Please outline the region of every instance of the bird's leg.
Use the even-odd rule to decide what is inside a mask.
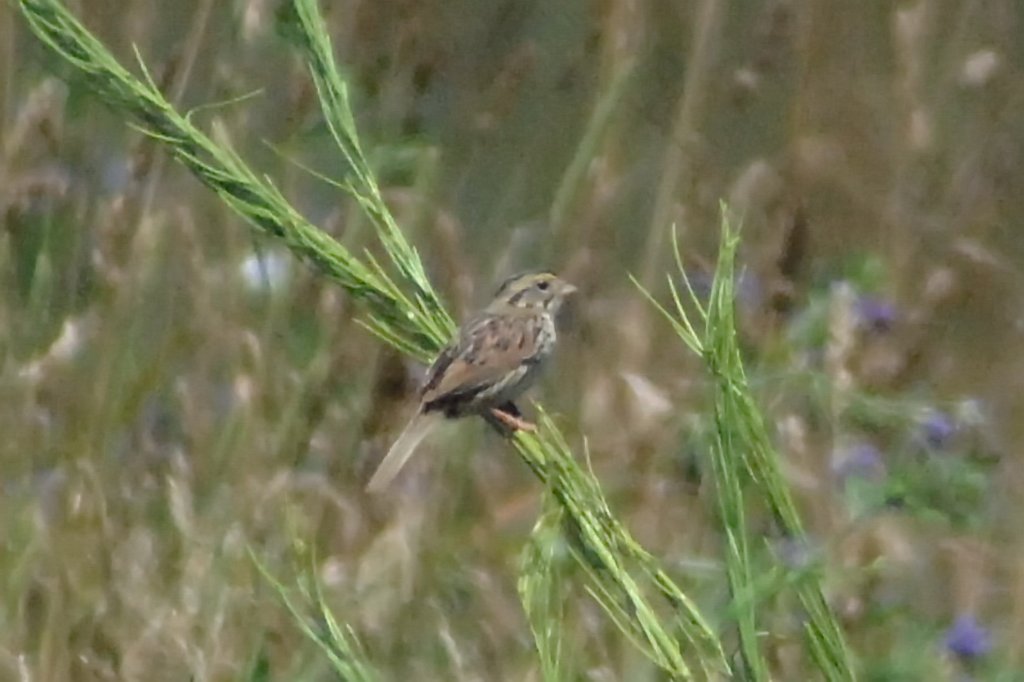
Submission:
[[[480,414],[483,419],[503,438],[510,438],[514,433],[514,429],[505,422],[501,420],[493,414],[490,409],[485,409]],[[503,406],[500,411],[507,413],[512,413]],[[506,404],[507,405],[514,407],[511,402]]]
[[[490,414],[501,424],[509,429],[513,432],[520,430],[534,433],[537,429],[536,425],[522,418],[521,414],[516,406],[511,402],[507,402],[498,407],[490,408]]]
[[[516,405],[510,400],[494,408],[489,408],[482,411],[481,415],[488,424],[504,438],[509,438],[513,436],[516,430],[521,430],[523,425],[535,428],[534,425],[521,418],[522,414]]]
[[[512,401],[508,401],[496,407],[498,410],[514,417],[522,417],[522,413],[516,404]]]

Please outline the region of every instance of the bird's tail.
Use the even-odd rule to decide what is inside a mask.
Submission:
[[[376,493],[381,492],[388,486],[411,456],[419,444],[440,419],[442,415],[437,412],[428,413],[418,412],[410,421],[397,440],[392,446],[371,478],[366,488],[367,492]]]

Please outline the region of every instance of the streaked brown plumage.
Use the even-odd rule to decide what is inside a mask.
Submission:
[[[366,488],[375,492],[383,490],[397,474],[432,427],[443,418],[457,418],[470,415],[480,415],[496,426],[514,430],[534,427],[521,419],[513,401],[532,384],[556,341],[555,318],[565,298],[576,290],[572,285],[547,272],[518,275],[503,283],[491,304],[464,324],[453,342],[441,352],[428,371],[421,393],[417,412],[387,454]]]

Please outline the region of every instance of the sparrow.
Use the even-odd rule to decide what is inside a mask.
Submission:
[[[556,316],[567,298],[578,289],[550,272],[534,272],[515,275],[501,284],[490,304],[463,324],[454,340],[442,350],[427,372],[416,412],[386,455],[366,486],[369,492],[381,492],[393,480],[427,434],[442,420],[478,415],[506,434],[521,430],[533,431],[536,427],[522,418],[514,402],[534,381],[553,350],[556,342]]]

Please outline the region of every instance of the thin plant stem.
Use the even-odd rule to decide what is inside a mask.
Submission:
[[[116,111],[126,114],[138,129],[164,144],[171,154],[264,237],[278,241],[336,282],[367,310],[362,324],[388,344],[420,360],[429,361],[452,335],[455,327],[426,276],[415,250],[408,244],[386,206],[360,144],[345,84],[334,64],[329,39],[314,0],[295,0],[297,43],[309,65],[331,132],[351,169],[343,184],[370,218],[390,262],[381,263],[369,254],[356,255],[304,219],[286,200],[269,178],[253,172],[233,150],[212,140],[165,100],[139,62],[144,78],[133,77],[57,0],[20,0],[20,9],[37,37],[84,77],[97,96]],[[531,470],[544,482],[574,533],[577,560],[591,569],[589,587],[624,633],[673,679],[693,679],[699,670],[705,679],[728,674],[729,667],[718,637],[695,605],[614,517],[596,480],[580,468],[554,422],[543,415],[539,434],[517,434],[512,443]],[[654,607],[653,596],[670,609],[667,616]],[[590,566],[594,556],[600,558],[600,567]]]

